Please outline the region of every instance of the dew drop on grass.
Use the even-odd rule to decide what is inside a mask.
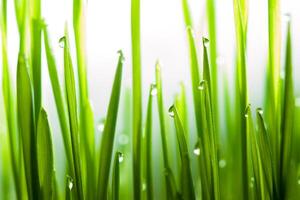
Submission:
[[[257,114],[258,112],[261,116],[263,113],[263,109],[261,108],[257,108]]]
[[[144,181],[142,184],[142,191],[146,191],[147,185]]]
[[[300,178],[298,178],[297,183],[299,186],[300,184]]]
[[[118,152],[118,159],[119,163],[122,163],[124,159],[124,154],[120,152]]]
[[[156,96],[158,91],[157,90],[156,84],[151,84],[151,92],[150,92],[152,96]]]
[[[169,108],[168,113],[170,117],[174,117],[175,113],[174,115],[174,105],[173,105]]]
[[[97,130],[100,134],[101,133],[104,131],[105,123],[105,119],[101,119],[98,123],[97,126]]]
[[[73,184],[74,186],[73,181],[72,177],[68,176],[67,177],[67,182],[69,190],[72,190],[73,188]]]
[[[59,47],[64,48],[65,44],[65,40],[66,40],[65,36],[64,36],[60,38],[59,41]]]
[[[198,90],[204,90],[205,88],[206,82],[207,81],[203,80],[199,83]]]
[[[196,156],[199,156],[201,152],[200,147],[200,142],[198,141],[195,146],[193,152]]]
[[[118,137],[118,142],[120,145],[124,145],[128,144],[129,140],[129,139],[127,135],[122,133],[123,134],[119,134]]]
[[[208,39],[204,37],[202,38],[204,47],[207,47],[205,48],[209,47],[209,39]]]
[[[226,160],[222,159],[221,159],[219,162],[219,167],[222,168],[226,167],[226,163],[227,165]]]
[[[290,13],[287,13],[283,14],[283,20],[286,22],[290,22],[291,18],[291,17]]]
[[[245,116],[244,114],[245,118],[247,118],[249,117],[249,113],[251,108],[251,106],[249,103],[245,110]]]

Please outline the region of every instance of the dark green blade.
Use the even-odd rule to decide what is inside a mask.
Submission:
[[[40,193],[41,191],[40,198],[47,200],[45,199],[47,199],[51,200],[54,196],[54,187],[53,189],[55,177],[54,176],[54,163],[52,142],[52,138],[49,124],[47,115],[44,109],[41,109],[37,125],[37,150],[38,166],[38,170],[40,185]]]
[[[107,199],[108,191],[108,183],[111,164],[114,143],[115,133],[119,103],[121,88],[123,61],[124,59],[122,51],[119,51],[119,58],[114,81],[108,109],[105,124],[101,143],[100,156],[99,170],[98,175],[98,185],[97,189],[98,189],[97,199]]]
[[[113,172],[112,185],[112,200],[119,200],[119,194],[120,170],[120,162],[122,162],[123,158],[123,154],[121,152],[117,152],[115,153],[114,162]]]

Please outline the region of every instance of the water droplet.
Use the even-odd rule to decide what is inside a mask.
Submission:
[[[200,143],[198,140],[197,143],[195,145],[193,152],[196,156],[199,156],[201,152],[200,147]]]
[[[287,13],[283,14],[283,20],[286,22],[290,22],[291,18],[291,17],[290,13]]]
[[[97,129],[99,133],[102,133],[104,131],[105,123],[105,119],[103,119],[99,121],[97,125]]]
[[[124,159],[124,154],[120,152],[118,152],[118,159],[119,163],[122,163]]]
[[[222,159],[219,161],[219,166],[220,168],[224,168],[225,167],[227,163],[226,164],[226,160]]]
[[[256,178],[252,177],[250,178],[251,182],[254,182],[256,180],[254,179]]]
[[[68,176],[67,177],[67,182],[69,190],[72,190],[74,183],[73,185],[73,181],[72,177]]]
[[[66,40],[66,37],[64,36],[60,38],[59,41],[59,46],[62,48],[64,48]]]
[[[203,80],[199,83],[198,90],[204,90],[206,86],[206,82],[207,81]]]
[[[128,136],[125,134],[119,134],[118,137],[118,143],[122,145],[124,145],[128,144],[129,140]]]
[[[203,46],[207,48],[208,46],[209,48],[209,39],[208,39],[204,37],[202,39],[203,42]]]
[[[119,55],[122,62],[125,60],[124,54],[123,54],[122,50],[118,50],[118,52],[117,52]]]
[[[174,108],[175,108],[173,104],[170,108],[169,107],[168,113],[170,117],[174,117],[175,113],[174,115]]]
[[[142,191],[146,191],[147,185],[144,181],[142,184]]]
[[[245,110],[245,115],[244,115],[247,119],[249,117],[250,109],[251,109],[251,105],[249,103]]]
[[[151,94],[152,96],[156,96],[158,91],[157,90],[156,84],[151,84]]]
[[[263,109],[261,108],[257,108],[256,112],[257,110],[257,114],[258,112],[261,116],[263,113]]]

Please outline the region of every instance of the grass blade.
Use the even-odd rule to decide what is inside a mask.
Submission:
[[[69,120],[71,144],[72,146],[72,152],[74,164],[75,180],[75,188],[77,192],[78,199],[80,200],[84,199],[83,192],[82,181],[81,162],[80,155],[79,136],[79,132],[77,114],[77,106],[76,97],[75,82],[74,73],[71,58],[69,47],[67,28],[65,31],[64,44],[64,67],[65,83],[67,100]]]
[[[179,146],[181,158],[181,181],[182,191],[181,189],[183,199],[187,200],[191,200],[196,199],[195,194],[192,176],[190,164],[189,154],[187,145],[185,137],[184,128],[181,121],[180,117],[175,106],[172,106],[169,110],[169,112],[173,112],[174,114],[174,119],[176,130],[177,135],[177,139]]]
[[[39,186],[39,181],[37,173],[36,174],[37,168],[36,145],[36,134],[34,120],[34,112],[32,90],[31,85],[31,81],[29,76],[27,64],[25,59],[23,55],[19,55],[17,70],[17,101],[18,115],[19,131],[22,138],[23,154],[26,179],[28,196],[29,199],[37,199],[38,197]]]
[[[48,120],[47,115],[44,109],[43,108],[40,112],[38,121],[37,126],[37,150],[38,166],[38,170],[40,186],[40,198],[44,199],[48,199],[51,200],[54,196],[55,177],[54,176],[54,163],[52,142],[52,138],[49,124]]]
[[[120,173],[120,162],[122,162],[123,156],[124,155],[120,152],[116,152],[115,154],[114,163],[113,175],[112,184],[112,200],[119,200],[119,189]]]
[[[146,186],[147,200],[153,200],[153,185],[152,166],[152,101],[153,91],[155,94],[155,90],[157,90],[156,86],[153,84],[152,83],[150,90],[148,100],[147,113],[145,129],[145,134],[146,140],[145,147],[145,166],[146,178],[145,176],[146,182]]]
[[[279,163],[280,169],[280,194],[281,198],[285,198],[286,192],[286,187],[288,171],[290,167],[291,153],[291,148],[293,133],[293,124],[295,105],[295,99],[294,94],[292,66],[292,54],[291,31],[291,26],[289,21],[288,25],[288,29],[286,46],[285,75],[283,107],[282,118],[282,127],[281,134],[282,132],[281,140],[280,165]]]
[[[51,83],[58,115],[60,125],[62,133],[64,143],[64,147],[65,149],[69,167],[72,172],[73,170],[73,164],[72,153],[70,137],[70,131],[68,121],[67,107],[61,87],[58,75],[57,68],[55,61],[55,58],[51,49],[48,35],[48,31],[45,25],[43,29],[44,43],[46,56],[48,67],[48,71]]]
[[[112,157],[113,151],[113,147],[115,135],[115,130],[116,126],[119,103],[121,88],[123,61],[124,59],[122,51],[119,51],[119,58],[114,81],[111,95],[108,109],[105,124],[101,143],[100,156],[99,170],[98,175],[98,192],[97,199],[107,199],[108,187],[108,183]]]
[[[167,143],[167,135],[164,116],[165,115],[164,108],[163,97],[162,88],[161,67],[158,61],[157,60],[155,71],[156,71],[155,76],[156,74],[156,80],[157,100],[158,110],[159,116],[160,128],[162,144],[163,154],[164,168],[169,170],[167,171],[170,173],[165,173],[166,183],[166,189],[167,199],[174,199],[176,195],[176,189],[173,184],[172,181],[173,172],[172,171],[169,164],[168,150]]]
[[[131,32],[132,54],[132,70],[133,80],[132,84],[133,88],[133,144],[133,169],[134,175],[133,179],[134,185],[134,199],[137,200],[141,198],[141,163],[140,159],[141,155],[141,149],[140,142],[141,144],[142,121],[142,91],[141,68],[141,62],[140,27],[140,0],[131,0]]]

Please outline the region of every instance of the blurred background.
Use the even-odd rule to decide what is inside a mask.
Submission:
[[[162,64],[163,85],[166,109],[173,103],[174,94],[179,91],[179,84],[182,80],[187,87],[188,103],[191,112],[189,114],[191,130],[195,131],[194,126],[192,107],[192,101],[190,89],[190,69],[188,57],[188,49],[181,5],[181,0],[141,0],[141,34],[142,56],[143,108],[145,112],[150,83],[154,82],[154,70],[155,62],[159,59]],[[123,81],[124,88],[131,87],[131,54],[130,11],[130,0],[86,0],[86,37],[89,92],[95,115],[95,120],[99,121],[105,116],[110,94],[118,57],[117,51],[122,48],[125,58]],[[263,103],[263,97],[268,45],[267,0],[249,0],[248,43],[247,54],[249,98],[254,107],[261,107]],[[222,90],[224,78],[228,79],[233,91],[235,51],[235,32],[233,6],[233,0],[215,0],[216,6],[216,15],[218,58],[218,70],[220,90]],[[48,28],[61,77],[63,77],[63,52],[59,45],[59,39],[64,35],[64,26],[67,22],[71,35],[71,47],[75,59],[75,50],[72,23],[72,0],[42,0],[42,13]],[[296,0],[282,0],[281,5],[282,38],[285,38],[287,14],[291,15],[292,25],[292,38],[295,90],[296,95],[300,96],[300,79],[297,77],[300,73],[300,33],[300,2]],[[48,112],[55,140],[55,148],[56,154],[63,150],[62,142],[52,90],[48,75],[47,64],[43,53],[43,58],[43,105]],[[200,64],[202,59],[202,37],[207,35],[205,0],[188,0],[192,14],[199,52]],[[19,39],[15,17],[13,1],[9,0],[8,5],[8,39],[9,61],[13,77],[15,79]],[[2,92],[1,87],[0,110],[0,133],[5,131],[5,123]],[[119,119],[118,124],[120,133],[125,125]],[[121,107],[120,116],[127,116],[126,109]],[[56,157],[58,163],[64,160],[63,156]],[[152,130],[158,134],[158,125]],[[220,106],[222,107],[222,96],[220,96]],[[299,98],[296,103],[300,103]]]

